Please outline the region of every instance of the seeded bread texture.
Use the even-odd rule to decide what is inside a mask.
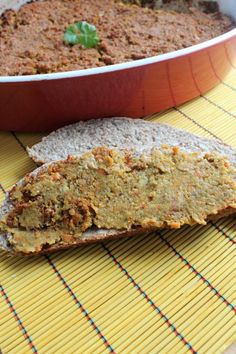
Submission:
[[[122,118],[109,118],[92,120],[84,122],[80,122],[58,129],[42,139],[42,141],[28,149],[29,156],[38,164],[48,163],[53,161],[66,159],[69,155],[78,156],[98,146],[105,146],[120,151],[127,148],[130,151],[135,150],[137,154],[148,153],[154,148],[159,148],[164,144],[171,146],[177,146],[184,152],[190,153],[193,152],[199,152],[203,154],[208,153],[215,152],[227,157],[232,163],[236,165],[236,149],[223,143],[220,140],[204,138],[166,124],[154,123],[140,119]]]

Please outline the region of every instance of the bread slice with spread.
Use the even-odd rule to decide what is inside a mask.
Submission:
[[[105,147],[98,147],[77,157],[68,157],[67,159],[48,163],[40,167],[16,184],[8,194],[0,215],[0,243],[2,248],[12,253],[28,255],[45,253],[107,239],[125,236],[134,236],[142,232],[166,228],[179,228],[183,225],[205,224],[209,220],[221,217],[236,212],[236,176],[235,149],[228,147],[232,150],[227,157],[202,149],[198,152],[186,152],[176,147],[165,146],[157,147],[143,153],[136,150],[118,150]]]

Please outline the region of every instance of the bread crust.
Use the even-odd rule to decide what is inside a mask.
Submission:
[[[115,117],[111,118],[99,119],[82,122],[83,121],[63,127],[51,133],[43,138],[42,141],[27,149],[29,156],[39,165],[59,160],[66,159],[68,155],[78,156],[98,146],[106,146],[119,151],[125,149],[131,150],[135,149],[137,154],[148,153],[154,148],[161,148],[164,143],[170,146],[178,146],[184,152],[213,153],[218,153],[225,156],[236,166],[236,149],[216,139],[210,139],[198,136],[192,133],[174,127],[166,124],[147,121],[140,119],[135,119],[123,117]]]
[[[98,230],[94,230],[94,232],[88,238],[84,236],[78,239],[72,244],[54,244],[47,248],[45,248],[38,252],[28,253],[16,252],[9,248],[1,248],[5,251],[13,255],[20,256],[25,256],[27,257],[32,256],[36,256],[45,255],[57,252],[63,250],[77,248],[77,247],[100,243],[104,241],[113,240],[124,238],[129,238],[156,231],[152,228],[148,229],[138,228],[134,229],[127,231],[128,230],[120,231],[115,230],[112,233],[111,230],[100,230],[98,235]],[[1,245],[1,240],[4,235],[0,235],[0,247]]]

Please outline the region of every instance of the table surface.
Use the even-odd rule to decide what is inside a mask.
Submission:
[[[230,217],[202,226],[186,227],[176,231],[163,231],[131,239],[113,241],[58,253],[47,257],[28,258],[14,257],[0,252],[0,347],[3,353],[139,353],[223,353],[236,339],[236,218]],[[164,122],[210,138],[217,138],[236,147],[236,70],[233,70],[228,77],[209,93],[182,106],[148,118],[153,121]],[[0,132],[0,200],[4,199],[5,191],[28,172],[36,167],[27,155],[25,147],[39,141],[43,134],[31,134]],[[235,348],[228,353],[236,353]]]

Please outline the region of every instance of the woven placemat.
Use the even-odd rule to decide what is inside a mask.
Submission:
[[[176,231],[162,231],[148,236],[110,242],[62,252],[53,255],[27,259],[0,254],[0,347],[3,354],[8,353],[26,354],[31,353],[186,353],[221,353],[236,340],[236,218],[230,217],[204,226],[187,228]],[[218,138],[227,143],[236,146],[236,70],[233,70],[228,77],[209,93],[191,102],[150,118],[153,121],[165,122],[203,136]],[[0,132],[0,199],[3,200],[5,191],[24,175],[35,168],[34,163],[26,155],[25,147],[39,141],[42,135]]]

